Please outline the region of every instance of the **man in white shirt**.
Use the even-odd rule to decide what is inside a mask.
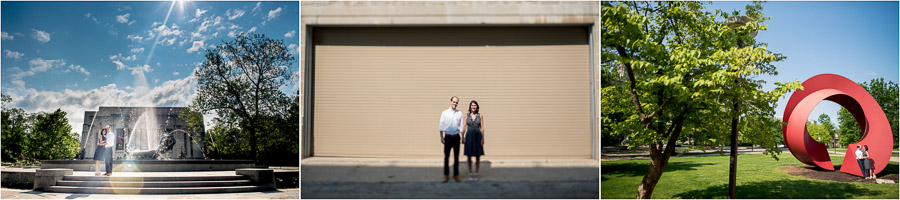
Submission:
[[[454,155],[454,178],[456,182],[460,182],[458,166],[459,161],[460,135],[460,128],[462,124],[462,113],[456,109],[459,101],[458,97],[454,96],[450,99],[451,104],[450,107],[442,112],[439,125],[439,133],[441,141],[444,146],[444,172],[443,170],[444,177],[442,182],[447,182],[449,178],[449,160],[450,150],[453,149]]]
[[[106,128],[108,133],[106,139],[106,145],[105,147],[107,159],[105,161],[106,172],[105,176],[111,176],[113,167],[113,160],[115,151],[117,134],[114,132],[109,129],[111,129],[109,125],[105,126],[105,130]]]
[[[862,150],[861,145],[857,145],[857,151],[856,149],[855,154],[859,167],[859,169],[862,171],[863,177],[869,177],[868,172],[868,170],[865,170],[864,166],[864,162],[866,158],[865,154],[864,156],[864,151]]]

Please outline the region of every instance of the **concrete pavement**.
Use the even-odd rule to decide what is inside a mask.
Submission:
[[[287,189],[280,189],[276,191],[257,192],[237,193],[198,194],[184,195],[125,195],[103,194],[86,194],[58,193],[44,192],[29,190],[2,188],[0,191],[2,194],[2,199],[77,199],[81,198],[88,199],[299,199],[299,188]]]
[[[479,182],[455,182],[441,183],[443,164],[442,158],[405,159],[313,157],[301,160],[301,197],[306,198],[595,198],[599,198],[599,161],[590,159],[484,159],[481,163],[480,178]],[[467,163],[461,158],[460,165],[460,174],[463,179],[468,173]]]

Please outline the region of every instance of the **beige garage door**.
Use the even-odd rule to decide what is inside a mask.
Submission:
[[[590,88],[588,33],[587,27],[556,26],[552,27],[403,27],[381,28],[313,28],[314,51],[313,156],[396,157],[441,157],[442,151],[438,129],[440,113],[449,107],[449,98],[455,95],[460,97],[459,109],[465,112],[470,100],[477,100],[481,106],[485,129],[485,156],[499,158],[523,157],[534,158],[554,157],[589,158],[591,154],[590,143]]]

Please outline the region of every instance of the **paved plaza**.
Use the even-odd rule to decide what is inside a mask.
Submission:
[[[465,181],[461,182],[450,181],[446,183],[441,183],[443,164],[442,158],[417,159],[345,158],[314,157],[301,160],[301,191],[302,198],[594,198],[599,198],[599,161],[590,159],[484,159],[481,166],[480,180],[476,182]],[[468,172],[465,159],[460,159],[460,175],[465,176]]]
[[[2,199],[299,199],[299,188],[285,189],[280,189],[276,191],[257,192],[237,193],[198,194],[182,195],[123,195],[101,194],[83,194],[61,193],[54,193],[29,190],[2,188]]]
[[[76,199],[80,198],[91,199],[299,199],[299,188],[278,189],[274,191],[256,192],[234,193],[196,194],[172,195],[158,195],[154,194],[136,195],[94,194],[68,193],[60,193],[46,192],[23,189],[2,188],[2,199]],[[156,177],[179,176],[212,176],[235,175],[235,171],[198,171],[194,172],[114,172],[112,177]],[[94,176],[94,171],[74,171],[72,175],[83,176]],[[33,169],[20,169],[3,167],[3,171],[33,171]],[[275,168],[276,171],[287,170],[296,170],[295,166],[288,168]]]

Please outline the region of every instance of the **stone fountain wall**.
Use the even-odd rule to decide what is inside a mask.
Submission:
[[[83,159],[93,159],[93,155],[96,148],[97,139],[101,129],[107,125],[111,127],[114,132],[120,132],[127,128],[126,134],[134,134],[134,127],[136,123],[139,123],[141,116],[152,117],[155,119],[145,119],[145,123],[149,121],[155,123],[158,130],[183,130],[188,132],[175,132],[175,137],[176,143],[172,150],[166,153],[167,157],[174,159],[183,152],[187,159],[203,159],[204,156],[200,148],[202,143],[192,141],[190,137],[204,138],[202,133],[193,133],[189,131],[186,122],[179,116],[184,107],[101,107],[96,111],[85,111],[85,120],[82,133],[81,144],[84,154]],[[120,161],[125,155],[125,144],[117,144],[115,158]],[[155,148],[159,141],[158,137],[146,145],[150,148]],[[128,135],[126,135],[125,142],[127,143]]]

